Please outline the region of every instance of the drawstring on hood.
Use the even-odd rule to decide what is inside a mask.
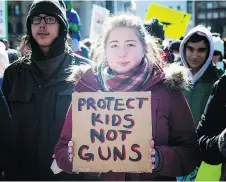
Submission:
[[[180,47],[180,51],[181,59],[182,62],[185,67],[189,68],[189,67],[185,59],[185,48],[184,46],[188,41],[193,34],[198,33],[200,35],[207,37],[207,38],[209,42],[209,54],[207,59],[203,66],[202,66],[198,72],[193,75],[190,69],[189,77],[191,77],[192,83],[195,84],[202,76],[208,67],[212,60],[212,58],[214,50],[213,39],[210,31],[205,27],[201,25],[200,25],[198,26],[197,26],[188,32],[188,33],[184,38],[181,43]]]

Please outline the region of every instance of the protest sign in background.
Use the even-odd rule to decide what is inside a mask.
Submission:
[[[72,110],[72,139],[74,146],[73,171],[78,172],[106,172],[110,171],[119,172],[152,172],[152,164],[149,160],[150,156],[150,142],[152,138],[151,106],[151,92],[95,92],[91,93],[73,93]]]
[[[5,0],[0,0],[0,36],[1,40],[3,38],[8,38],[8,14],[7,1]]]
[[[157,18],[164,26],[165,34],[168,38],[178,39],[182,36],[184,36],[186,30],[191,17],[191,14],[186,13],[162,6],[155,4],[150,4],[150,5],[146,14],[145,21],[147,21],[153,18]]]
[[[105,8],[102,7],[94,4],[93,6],[92,13],[91,23],[90,30],[90,38],[91,40],[95,40],[98,39],[101,34],[103,24],[107,17],[109,16],[110,12],[110,11]]]

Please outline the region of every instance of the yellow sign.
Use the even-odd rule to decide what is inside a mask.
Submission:
[[[217,165],[210,165],[204,162],[203,161],[200,167],[199,171],[195,180],[196,181],[219,181],[221,173],[221,164]]]
[[[188,23],[191,17],[191,14],[186,13],[179,11],[174,10],[170,8],[166,8],[166,7],[155,4],[150,4],[150,5],[145,18],[145,21],[147,21],[153,18],[156,18],[164,25],[165,35],[166,36],[169,38],[179,39],[182,35],[183,37],[187,28]]]

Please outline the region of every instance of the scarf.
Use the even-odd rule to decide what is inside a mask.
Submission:
[[[53,42],[46,56],[44,54],[39,45],[34,39],[32,36],[30,39],[30,43],[32,52],[31,53],[31,59],[32,61],[37,67],[43,75],[45,80],[48,81],[57,70],[63,61],[64,61],[65,53],[67,50],[68,46],[66,40],[66,36],[62,29],[62,25],[60,28],[60,34]]]
[[[33,60],[32,62],[37,66],[39,70],[42,74],[43,75],[45,80],[48,81],[49,81],[52,76],[53,76],[55,72],[56,73],[58,69],[65,59],[66,55],[66,53],[65,53],[61,54],[61,55],[51,59],[43,61],[37,61]]]
[[[53,41],[52,45],[47,54],[48,55],[44,55],[44,54],[39,45],[33,38],[34,37],[31,37],[30,42],[32,52],[31,57],[32,60],[39,61],[43,61],[51,59],[56,57],[64,53],[65,51],[66,45],[66,41],[64,37],[63,36],[59,36]]]
[[[143,84],[147,82],[151,75],[147,60],[143,59],[140,65],[137,67],[125,73],[121,74],[114,74],[109,66],[104,65],[103,63],[98,65],[97,69],[98,75],[98,80],[103,90],[108,92],[121,91],[140,91],[142,87]]]

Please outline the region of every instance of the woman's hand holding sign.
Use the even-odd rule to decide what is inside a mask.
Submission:
[[[68,158],[69,162],[73,163],[72,162],[74,153],[73,155],[73,142],[71,141],[69,141],[68,146]]]
[[[154,147],[154,140],[151,141],[150,154],[151,152],[150,162],[152,162],[152,168],[153,170],[157,168],[159,163],[159,157],[158,153]]]
[[[150,162],[152,162],[152,168],[153,170],[156,169],[159,163],[159,157],[158,153],[154,147],[154,140],[151,141],[150,154],[151,152]],[[69,162],[73,163],[72,162],[74,154],[73,151],[73,142],[71,141],[69,141],[68,146],[68,158]]]

